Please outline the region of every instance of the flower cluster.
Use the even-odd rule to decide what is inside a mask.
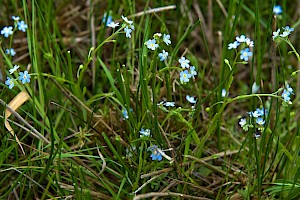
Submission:
[[[189,82],[190,78],[196,79],[195,78],[195,77],[197,74],[197,73],[194,66],[190,66],[190,60],[189,60],[184,57],[182,57],[178,60],[181,66],[184,71],[181,71],[180,74],[180,80],[181,84],[185,84],[185,83]]]
[[[14,21],[14,28],[11,26],[5,27],[1,30],[1,34],[6,38],[13,35],[13,33],[17,30],[24,32],[26,32],[26,30],[28,27],[26,23],[24,21],[20,20],[20,17],[16,16],[12,16],[12,18]],[[17,74],[19,75],[16,79],[9,77],[7,77],[7,79],[5,82],[5,83],[11,90],[15,85],[17,80],[21,81],[22,84],[29,83],[31,78],[29,73],[25,70],[26,71],[20,72]],[[10,56],[15,56],[16,54],[15,50],[12,48],[7,48],[5,51],[6,54]],[[10,69],[9,70],[9,74],[13,74],[19,69],[19,65],[14,65],[14,67]]]
[[[141,128],[140,132],[139,130],[140,136],[141,137],[149,137],[151,132],[150,133],[150,129],[145,129]]]
[[[282,93],[282,97],[284,101],[285,102],[291,104],[293,103],[289,100],[291,99],[290,97],[292,93],[294,96],[293,89],[288,85],[290,84],[287,84],[285,89],[284,89]]]
[[[292,32],[294,31],[294,28],[291,28],[288,26],[284,27],[283,26],[280,30],[280,28],[276,30],[278,31],[274,32],[273,33],[272,39],[276,42],[280,42],[283,39],[287,38],[287,35],[288,37],[291,33]],[[282,28],[283,32],[281,34],[281,30]]]
[[[124,27],[125,34],[127,38],[131,38],[131,34],[134,29],[133,21],[127,19],[127,17],[121,16],[125,23],[124,22],[125,29]]]
[[[244,35],[240,35],[242,36],[236,37],[236,40],[232,43],[228,44],[228,49],[236,49],[240,46],[241,46],[240,57],[241,60],[247,61],[250,59],[248,58],[252,56],[252,53],[249,48],[254,46],[254,45],[253,41],[252,41]]]
[[[263,129],[265,122],[264,117],[267,115],[268,111],[267,109],[261,108],[257,108],[255,111],[247,112],[250,118],[247,122],[247,119],[245,118],[240,119],[239,123],[241,127],[242,127],[244,131],[247,131],[255,125],[252,124],[254,121],[256,126],[259,130],[263,130]]]
[[[149,49],[153,51],[157,49],[159,46],[159,42],[160,44],[162,34],[160,33],[156,33],[153,35],[153,39],[150,39],[144,43],[147,47]],[[158,54],[160,61],[165,61],[168,57],[169,53],[163,49],[161,53]],[[167,45],[171,44],[170,35],[166,34],[163,34],[163,39],[162,41]]]

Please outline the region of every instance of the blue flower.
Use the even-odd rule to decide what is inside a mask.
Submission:
[[[272,40],[273,39],[274,40],[278,37],[280,33],[280,29],[276,29],[278,30],[275,32],[273,32]]]
[[[168,51],[167,53],[164,49],[163,52],[158,54],[158,55],[160,59],[160,61],[162,61],[166,60],[168,56]]]
[[[241,35],[240,37],[236,37],[236,41],[241,43],[246,41],[246,39],[245,35]]]
[[[16,54],[16,53],[13,48],[9,48],[11,49],[6,49],[6,54],[13,56]]]
[[[263,118],[260,118],[260,117],[256,119],[256,123],[259,125],[264,125],[265,124],[265,120],[264,122]]]
[[[287,91],[291,93],[291,94],[295,94],[293,92],[293,90],[289,85],[288,83],[286,86]]]
[[[30,81],[30,74],[29,76],[28,71],[23,71],[25,72],[19,72],[19,79],[24,85],[27,81],[28,84]]]
[[[12,29],[13,29],[10,25],[9,27],[5,27],[1,30],[1,34],[5,36],[4,37],[8,38],[10,34],[11,36],[13,33]]]
[[[17,65],[13,65],[15,66],[11,69],[9,69],[9,73],[12,74],[17,70],[18,70],[19,66]]]
[[[145,46],[146,44],[147,48],[151,50],[155,50],[158,46],[158,44],[156,44],[156,40],[154,39],[151,40],[150,38],[146,43],[145,41]]]
[[[107,25],[108,27],[115,28],[119,26],[119,22],[116,23],[112,21],[113,22],[111,22],[108,24]]]
[[[282,12],[282,7],[279,5],[277,5],[273,7],[273,13],[276,15],[280,15]]]
[[[263,116],[268,113],[268,110],[267,110],[263,108],[259,109],[261,108],[257,108],[255,112],[254,113],[256,112],[258,116]]]
[[[19,21],[20,19],[20,17],[18,16],[12,16],[12,19],[15,21]]]
[[[131,35],[132,29],[130,29],[127,25],[124,29],[125,33],[127,38],[131,38]]]
[[[6,86],[7,84],[10,90],[11,89],[14,87],[14,79],[13,79],[9,77],[7,77],[7,80],[5,82]]]
[[[239,123],[241,127],[242,127],[247,124],[246,118],[242,118],[242,120],[241,118]]]
[[[197,103],[196,102],[195,98],[192,96],[186,95],[186,100],[193,104]]]
[[[290,100],[290,95],[291,93],[287,90],[285,88],[282,94],[282,96],[285,102],[289,102]]]
[[[193,66],[191,66],[189,70],[190,70],[191,78],[192,76],[195,80],[195,77],[197,74],[196,70],[195,72],[195,67]]]
[[[17,23],[18,27],[18,31],[19,30],[23,32],[26,32],[27,27],[28,29],[27,23],[26,25],[24,21],[18,21]]]
[[[189,82],[189,77],[190,79],[192,75],[190,74],[189,74],[188,70],[183,70],[185,71],[180,72],[180,79],[181,83],[185,83]]]
[[[168,45],[171,44],[170,35],[164,34],[163,36],[163,40],[167,46]]]
[[[106,22],[105,26],[109,26],[107,25],[110,24],[112,21],[113,23],[112,16],[106,13],[105,13],[102,19],[102,23],[105,23]]]
[[[283,26],[284,32],[281,34],[279,35],[282,37],[286,37],[291,34],[292,31],[294,31],[294,28],[291,28],[288,26],[284,27]]]
[[[190,61],[184,57],[181,57],[179,60],[179,62],[182,68],[189,68],[190,64],[189,66]]]
[[[249,48],[247,48],[241,51],[240,59],[243,60],[248,61],[249,58],[247,57],[252,56],[252,52],[250,52]]]
[[[144,137],[145,136],[149,137],[150,135],[150,130],[149,129],[145,129],[144,131],[143,127],[139,132],[141,134],[140,137]]]
[[[175,102],[165,102],[164,105],[168,107],[174,107],[175,106]]]
[[[158,147],[157,145],[153,145],[149,147],[148,146],[148,151],[150,151],[153,153],[149,156],[153,159],[151,160],[156,160],[161,161],[162,159],[162,154],[158,151]]]
[[[234,41],[234,42],[229,44],[228,47],[228,49],[236,49],[239,45],[240,43],[238,41]]]
[[[125,120],[129,118],[127,109],[123,108],[121,112],[122,112],[123,118]],[[130,110],[131,113],[133,111],[131,107]]]

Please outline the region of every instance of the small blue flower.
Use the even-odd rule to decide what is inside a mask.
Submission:
[[[20,19],[20,17],[18,16],[12,16],[12,19],[15,21],[19,21]]]
[[[293,92],[293,90],[289,85],[288,83],[286,86],[287,91],[291,93],[291,94],[295,94]]]
[[[253,112],[251,111],[246,113],[249,115],[249,117],[253,117]]]
[[[195,77],[197,74],[196,70],[195,72],[195,68],[196,67],[192,66],[189,68],[191,76],[192,77],[195,79]]]
[[[140,137],[145,137],[143,136],[149,137],[150,135],[150,129],[145,129],[144,131],[143,127],[139,132],[141,134]]]
[[[107,25],[108,27],[115,28],[119,26],[119,22],[116,23],[112,21],[113,22],[111,22],[108,24]]]
[[[242,118],[242,120],[241,118],[239,123],[241,127],[242,127],[247,124],[246,118]]]
[[[192,75],[190,74],[189,74],[188,70],[183,70],[185,71],[180,72],[180,81],[181,83],[185,83],[189,82],[189,77],[190,79]]]
[[[265,120],[264,122],[263,118],[260,118],[260,117],[256,119],[256,123],[259,125],[264,125],[265,124]]]
[[[158,44],[156,44],[156,40],[154,39],[151,40],[150,38],[146,43],[145,41],[145,46],[146,44],[147,48],[151,50],[155,50],[158,46]]]
[[[30,81],[30,74],[29,76],[28,71],[23,71],[25,72],[19,72],[19,79],[22,83],[23,84],[27,83],[25,82],[29,83]]]
[[[245,35],[241,35],[240,37],[236,37],[236,41],[240,43],[247,41],[246,40],[246,39]]]
[[[6,49],[6,54],[13,56],[15,56],[16,53],[13,48],[9,48],[11,49]]]
[[[252,56],[252,52],[250,52],[249,48],[247,48],[241,51],[240,59],[243,60],[248,61],[249,58],[247,57]]]
[[[276,15],[280,15],[282,12],[282,7],[279,5],[275,5],[273,8],[273,13]]]
[[[175,102],[166,102],[163,104],[167,107],[174,107],[175,106]]]
[[[267,110],[263,108],[259,109],[261,108],[257,108],[255,112],[259,115],[257,116],[263,116],[268,113],[268,110]]]
[[[18,21],[17,23],[18,27],[18,31],[19,30],[23,32],[26,32],[27,27],[28,29],[27,23],[26,25],[24,21]]]
[[[158,151],[158,147],[157,145],[153,145],[149,147],[148,146],[148,151],[150,151],[153,153],[149,156],[153,159],[151,160],[156,160],[161,161],[162,159],[162,154]]]
[[[4,37],[8,38],[10,34],[11,36],[13,33],[12,29],[13,31],[13,29],[10,25],[9,27],[5,27],[1,30],[1,34],[5,36]]]
[[[279,30],[278,28],[276,32],[273,32],[272,40],[273,39],[274,40],[278,37],[279,37],[280,32],[280,28]]]
[[[164,34],[163,36],[163,40],[167,46],[168,45],[171,44],[170,35]]]
[[[9,69],[9,73],[12,74],[17,70],[19,69],[19,66],[17,65],[13,65],[15,66],[11,69]]]
[[[186,100],[190,102],[191,104],[195,104],[196,102],[195,98],[192,96],[186,95]]]
[[[238,41],[234,41],[234,42],[229,44],[228,47],[228,49],[236,49],[239,45],[240,43]]]
[[[125,120],[129,118],[127,109],[123,108],[121,112],[122,112],[123,118]],[[133,111],[131,107],[130,110],[131,113]]]
[[[286,37],[291,34],[292,31],[294,31],[294,28],[291,28],[288,26],[284,27],[283,26],[284,32],[281,34],[279,35],[282,37]]]
[[[109,26],[107,25],[110,24],[112,22],[113,22],[112,16],[108,14],[107,16],[107,13],[105,13],[102,19],[102,23],[105,23],[106,22],[105,26]]]
[[[132,29],[130,29],[127,25],[124,29],[125,33],[127,38],[131,38],[131,35]]]
[[[179,62],[182,68],[189,68],[190,67],[189,62],[190,64],[190,61],[184,57],[181,57],[179,60]]]
[[[160,61],[162,61],[166,60],[168,56],[168,51],[167,53],[164,49],[163,52],[158,54],[158,55],[160,59]]]
[[[11,89],[14,87],[14,79],[13,79],[9,77],[7,77],[7,80],[5,82],[6,86],[7,84],[10,90]]]
[[[287,90],[285,88],[282,94],[282,96],[285,102],[289,102],[290,100],[290,95],[291,93]]]

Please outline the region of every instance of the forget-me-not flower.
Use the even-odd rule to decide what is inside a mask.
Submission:
[[[19,66],[17,65],[13,65],[15,66],[11,69],[9,69],[9,73],[12,74],[17,70],[19,69]]]
[[[165,102],[164,101],[164,105],[167,107],[174,107],[175,106],[175,102],[167,102],[169,101]]]
[[[13,56],[15,56],[16,53],[13,48],[9,48],[11,49],[6,49],[6,54]]]
[[[105,13],[102,19],[102,23],[105,23],[105,26],[109,26],[107,25],[111,23],[112,22],[113,22],[112,16],[107,13]]]
[[[192,77],[195,79],[195,77],[197,74],[196,70],[195,72],[195,68],[196,67],[192,66],[189,68],[191,76]]]
[[[9,77],[7,77],[7,80],[5,82],[6,86],[7,84],[10,90],[11,89],[14,87],[14,79],[13,79]]]
[[[228,49],[236,49],[238,47],[240,43],[238,41],[234,41],[233,43],[228,44]]]
[[[241,51],[240,59],[246,61],[248,61],[249,58],[247,57],[252,56],[252,52],[250,52],[249,48],[247,48]]]
[[[189,82],[189,78],[190,79],[192,75],[187,71],[189,70],[185,70],[181,72],[180,73],[180,79],[181,83],[184,83]]]
[[[140,128],[142,129],[138,132],[141,134],[140,137],[145,137],[143,136],[149,137],[150,135],[150,129],[146,129]]]
[[[124,29],[125,33],[127,38],[131,38],[131,35],[132,29],[130,29],[127,25]]]
[[[275,32],[273,32],[272,40],[273,39],[274,41],[276,37],[277,38],[278,37],[280,33],[280,29],[276,29],[278,30]]]
[[[8,38],[10,34],[11,36],[13,33],[12,29],[13,31],[13,27],[9,26],[10,27],[5,27],[1,30],[1,34],[5,36],[4,37]]]
[[[151,50],[155,50],[158,46],[158,44],[156,44],[156,40],[154,39],[151,40],[150,38],[146,43],[145,41],[145,46],[146,44],[147,48]]]
[[[186,96],[186,100],[193,104],[197,103],[196,102],[195,98],[193,96],[187,95]]]
[[[158,147],[157,145],[153,145],[149,147],[148,146],[148,151],[150,151],[153,153],[149,156],[153,159],[151,160],[156,160],[161,161],[162,159],[162,155],[158,150],[157,151]]]
[[[163,40],[167,46],[168,45],[171,44],[170,35],[164,34],[163,36]]]
[[[290,92],[287,90],[285,88],[282,94],[282,96],[285,102],[289,102],[290,100]]]
[[[164,49],[163,52],[158,54],[158,55],[160,59],[160,61],[162,61],[166,60],[168,56],[168,51],[167,53]]]
[[[24,85],[27,81],[28,84],[30,81],[30,75],[29,75],[27,70],[23,72],[19,72],[19,79]]]
[[[119,22],[116,23],[112,21],[113,22],[108,23],[107,26],[113,28],[115,28],[119,26]]]
[[[283,26],[284,32],[281,34],[279,35],[282,37],[286,37],[291,34],[292,31],[294,31],[294,28],[291,28],[288,26],[284,27]]]
[[[20,17],[18,16],[12,16],[12,19],[15,21],[19,21],[20,19]]]
[[[190,64],[190,61],[184,57],[181,57],[179,60],[179,62],[182,68],[189,68],[190,67],[189,62]]]
[[[18,21],[17,23],[18,27],[18,31],[19,30],[23,32],[26,32],[27,27],[28,29],[27,23],[26,25],[24,21]]]
[[[226,97],[227,92],[226,89],[223,88],[221,92],[221,95],[223,98]]]
[[[276,15],[280,15],[282,12],[282,7],[279,5],[275,5],[273,8],[273,13]]]
[[[264,122],[263,118],[258,117],[256,120],[256,123],[259,125],[264,125],[265,124],[265,120]]]
[[[245,124],[246,126],[247,120],[246,122],[246,118],[242,118],[241,120],[240,118],[239,124],[242,128]]]
[[[241,35],[240,37],[236,37],[236,41],[240,42],[241,43],[246,41],[246,39],[245,35]]]

